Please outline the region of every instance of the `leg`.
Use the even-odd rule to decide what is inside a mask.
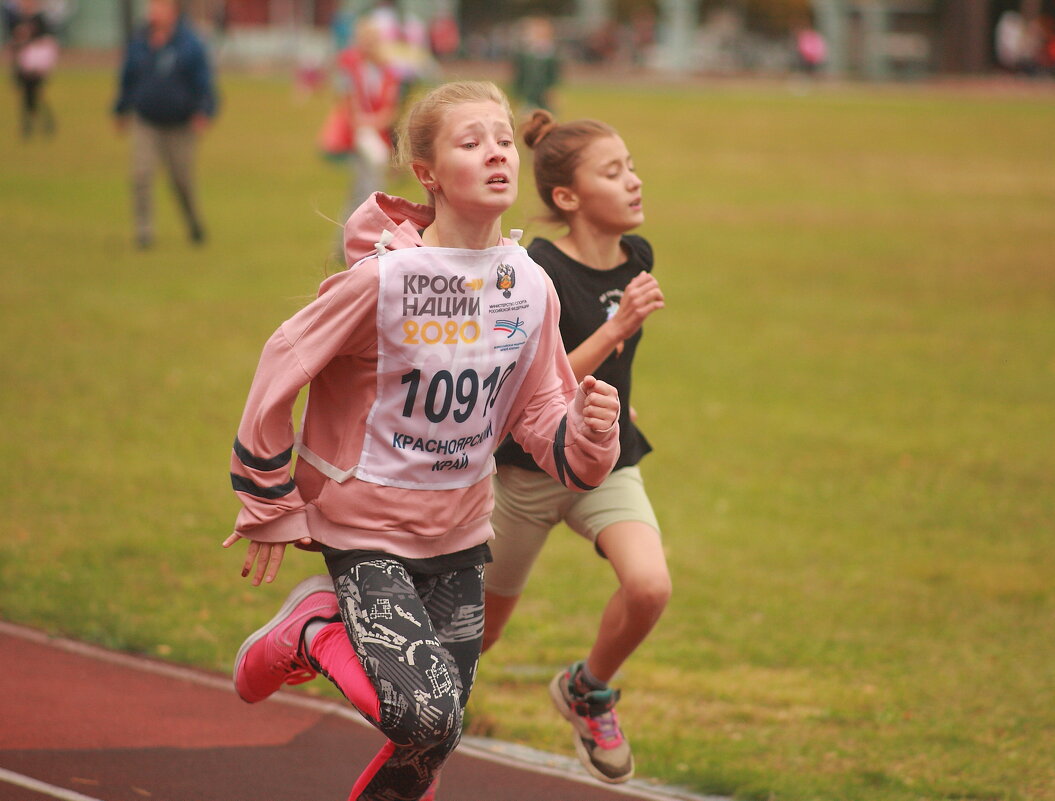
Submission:
[[[54,135],[56,126],[55,118],[50,104],[48,101],[46,88],[47,78],[42,76],[39,81],[37,92],[37,116],[41,124],[44,134],[49,137]]]
[[[338,229],[336,239],[335,254],[343,259],[344,253],[344,239],[343,224],[362,203],[369,198],[372,193],[382,188],[383,179],[381,169],[372,164],[360,154],[354,150],[347,155],[348,177],[348,189],[341,219],[342,227]]]
[[[509,596],[502,595],[488,590],[485,594],[485,619],[482,651],[485,653],[498,641],[520,598],[520,594]]]
[[[311,642],[311,659],[390,740],[355,784],[350,798],[362,801],[416,801],[426,792],[460,738],[463,706],[474,679],[482,629],[482,570],[473,568],[442,576],[411,578],[397,561],[373,560],[361,563],[337,578],[336,586],[347,633],[343,650],[329,626]],[[364,676],[374,693],[365,689]],[[350,661],[349,650],[358,656]]]
[[[160,132],[153,126],[137,118],[133,118],[131,130],[131,175],[136,243],[142,248],[148,247],[152,244],[154,235],[153,224],[153,208],[152,185],[160,147]]]
[[[32,133],[39,103],[39,90],[41,78],[35,76],[19,72],[16,79],[21,92],[22,102],[22,136],[27,139]]]
[[[590,773],[603,781],[622,782],[633,776],[634,762],[630,746],[623,734],[614,709],[621,691],[610,688],[607,683],[653,628],[670,598],[670,580],[657,522],[636,466],[616,470],[600,488],[582,497],[569,512],[568,523],[576,531],[593,540],[598,551],[608,557],[621,584],[603,611],[599,632],[586,661],[576,663],[556,675],[550,685],[550,695],[559,712],[574,726],[576,751]]]
[[[380,165],[357,153],[353,153],[349,158],[350,165],[353,173],[351,191],[349,198],[349,214],[357,208],[375,192],[382,189],[384,165]]]
[[[194,168],[197,143],[197,136],[190,124],[164,131],[164,147],[163,154],[170,177],[173,190],[175,194],[192,242],[199,243],[204,240],[204,231],[198,211],[195,195]]]
[[[619,580],[619,587],[606,605],[597,636],[586,663],[589,670],[599,681],[607,683],[653,629],[670,599],[672,588],[659,531],[644,523],[629,521],[614,524],[604,529],[598,537],[598,545],[608,558]]]
[[[476,676],[484,627],[483,582],[484,566],[450,573],[419,578],[415,582],[439,642],[447,651],[453,663],[460,686],[459,700],[463,711],[467,704]]]
[[[525,587],[530,571],[545,543],[549,532],[562,518],[574,495],[545,474],[510,466],[499,467],[492,483],[495,499],[491,522],[495,533],[491,546],[493,561],[486,569],[485,620],[483,648],[485,652],[497,642]]]

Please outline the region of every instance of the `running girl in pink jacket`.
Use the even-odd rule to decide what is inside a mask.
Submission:
[[[619,455],[618,394],[611,386],[588,376],[577,386],[557,330],[559,309],[552,283],[521,247],[500,234],[500,218],[516,198],[519,162],[508,101],[493,83],[444,84],[412,107],[399,140],[401,154],[429,195],[429,206],[377,193],[352,214],[345,227],[347,270],[325,280],[315,300],[283,324],[265,345],[234,445],[230,475],[243,507],[225,547],[250,540],[241,573],[256,585],[274,580],[288,543],[322,551],[330,575],[307,578],[294,589],[274,618],[247,639],[236,657],[233,681],[246,702],[262,701],[282,686],[325,674],[389,740],[353,786],[349,801],[410,801],[429,797],[440,768],[460,739],[462,714],[474,681],[483,631],[483,565],[490,560],[493,449],[509,433],[554,479],[579,492],[602,483]],[[294,402],[303,386],[310,389],[299,434],[291,420]]]

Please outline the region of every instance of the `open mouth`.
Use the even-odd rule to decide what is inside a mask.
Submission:
[[[509,180],[503,176],[492,176],[486,183],[490,185],[501,184],[508,184]]]

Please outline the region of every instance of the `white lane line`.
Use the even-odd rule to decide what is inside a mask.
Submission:
[[[33,779],[29,777],[0,768],[0,781],[34,791],[62,801],[100,801],[102,800],[70,790]]]

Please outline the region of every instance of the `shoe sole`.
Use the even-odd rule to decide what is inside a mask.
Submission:
[[[552,702],[559,713],[572,724],[574,732],[574,743],[576,751],[581,763],[592,776],[603,782],[611,784],[619,784],[630,780],[634,774],[634,768],[632,760],[630,770],[623,776],[613,778],[604,774],[593,764],[589,753],[579,733],[578,725],[579,717],[570,706],[564,697],[560,686],[565,673],[561,672],[554,677],[549,686],[549,692]]]
[[[238,691],[238,673],[249,649],[257,642],[269,633],[303,601],[312,594],[325,591],[334,592],[332,579],[327,575],[314,575],[303,580],[295,586],[277,613],[263,626],[250,635],[243,643],[236,656],[232,676],[236,690]],[[257,703],[243,697],[239,692],[240,698],[247,703]]]

